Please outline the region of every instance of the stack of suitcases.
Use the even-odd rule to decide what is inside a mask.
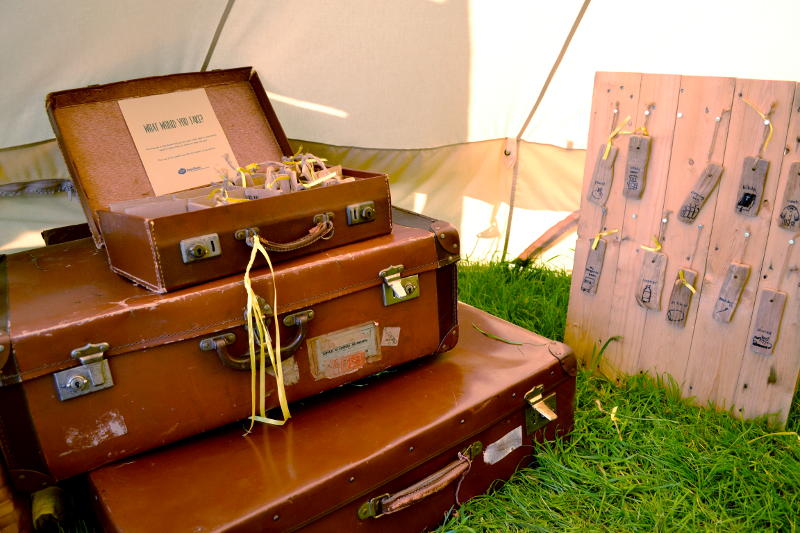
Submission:
[[[255,71],[241,68],[143,79],[50,94],[46,105],[87,216],[93,238],[74,240],[0,258],[0,442],[10,483],[21,493],[33,492],[77,475],[86,475],[100,523],[106,531],[422,530],[439,524],[448,510],[511,475],[530,455],[532,445],[571,431],[575,382],[575,360],[569,348],[457,302],[458,233],[450,224],[392,207],[385,174],[341,169],[342,183],[192,211],[185,208],[191,190],[157,197],[120,109],[119,101],[203,90],[238,162],[272,161],[294,156]],[[247,302],[263,311],[269,332],[277,327],[283,340],[262,367]],[[259,259],[245,280],[243,274],[258,242],[268,249],[274,268]],[[258,408],[277,419],[291,415],[284,425],[245,422]]]

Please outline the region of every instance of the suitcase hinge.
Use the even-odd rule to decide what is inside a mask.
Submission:
[[[380,271],[379,275],[383,280],[383,300],[384,306],[387,306],[413,299],[418,298],[420,293],[418,274],[401,278],[401,274],[404,269],[404,265],[395,265]]]
[[[526,412],[526,429],[528,434],[532,434],[549,423],[557,419],[557,412],[556,394],[552,393],[548,395],[544,396],[544,386],[538,385],[526,393],[524,397],[528,405]]]
[[[88,344],[82,347],[72,350],[71,355],[73,359],[77,359],[81,365],[54,374],[55,385],[59,400],[63,401],[112,387],[113,381],[108,362],[104,357],[104,353],[110,348],[108,343],[103,342],[96,344]]]

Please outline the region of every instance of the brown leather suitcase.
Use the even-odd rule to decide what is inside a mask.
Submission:
[[[276,262],[391,232],[391,212],[388,179],[385,174],[344,169],[344,175],[356,181],[194,211],[171,214],[131,212],[126,202],[155,196],[153,177],[147,173],[118,102],[134,98],[173,94],[193,89],[203,89],[234,155],[241,165],[276,160],[293,153],[256,72],[249,67],[225,70],[154,77],[50,93],[46,104],[52,124],[85,211],[97,246],[105,246],[112,270],[153,291],[163,292],[244,271],[251,251],[246,241],[249,233],[257,232],[263,239],[280,244],[270,258]]]
[[[251,415],[251,377],[243,312],[246,298],[241,275],[233,276],[163,295],[153,294],[110,273],[103,256],[88,238],[7,256],[0,264],[0,280],[7,277],[7,289],[0,288],[0,319],[0,349],[0,443],[14,484],[28,491],[125,457],[239,420]],[[393,233],[287,262],[275,266],[279,320],[284,341],[282,368],[289,402],[306,397],[427,354],[449,350],[456,344],[458,333],[456,317],[458,234],[451,225],[397,209]],[[272,304],[272,279],[267,268],[252,272],[254,292]],[[269,376],[265,407],[277,406],[275,381]]]
[[[509,478],[519,466],[526,464],[536,443],[569,433],[572,427],[575,384],[575,359],[569,347],[546,339],[462,303],[458,310],[463,326],[460,344],[448,353],[419,361],[368,381],[360,387],[345,387],[305,402],[292,426],[280,429],[262,427],[245,438],[239,428],[230,428],[89,473],[89,478],[104,529],[110,532],[191,531],[339,531],[414,532],[437,525],[452,506],[486,491],[494,480]],[[471,323],[494,335],[525,344],[513,345],[480,334]]]

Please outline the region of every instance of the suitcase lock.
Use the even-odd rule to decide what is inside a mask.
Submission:
[[[528,434],[532,434],[549,423],[557,419],[557,406],[555,393],[544,396],[544,386],[538,385],[526,393],[524,397],[529,406],[526,410],[526,429]]]
[[[418,275],[414,275],[401,278],[401,274],[404,269],[404,265],[395,265],[380,271],[379,275],[383,280],[382,290],[384,307],[420,297],[420,292]]]
[[[72,358],[80,361],[81,365],[54,374],[56,389],[60,401],[64,401],[111,387],[114,385],[108,362],[104,357],[104,352],[109,349],[109,343],[102,342],[97,344],[89,344],[71,351]]]

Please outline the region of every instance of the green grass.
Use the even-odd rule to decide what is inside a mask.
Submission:
[[[584,368],[578,374],[575,425],[572,437],[536,451],[536,466],[521,470],[499,490],[472,500],[453,513],[438,532],[577,531],[743,531],[798,531],[800,508],[800,440],[796,434],[800,429],[800,399],[796,396],[786,431],[795,435],[774,435],[764,422],[738,420],[724,413],[697,407],[680,399],[677,385],[640,375],[626,379],[619,388]],[[460,299],[551,338],[562,339],[569,291],[569,275],[533,265],[464,265],[460,271]]]

